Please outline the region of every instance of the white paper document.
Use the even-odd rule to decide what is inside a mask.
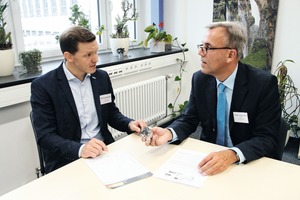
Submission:
[[[107,153],[103,154],[96,158],[90,159],[84,159],[88,165],[94,172],[103,183],[109,188],[113,189],[141,179],[146,178],[153,174],[143,166],[132,157],[129,153],[122,151]]]
[[[197,151],[185,150],[180,149],[169,159],[154,173],[154,177],[161,178],[167,180],[176,182],[196,187],[201,187],[207,177],[200,174],[198,166],[199,163],[206,155],[207,154],[196,152]]]

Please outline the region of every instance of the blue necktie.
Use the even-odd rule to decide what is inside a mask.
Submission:
[[[225,89],[226,87],[221,82],[218,87],[218,92],[217,111],[217,137],[216,142],[217,144],[225,146],[226,126],[225,128],[226,118],[226,102]]]

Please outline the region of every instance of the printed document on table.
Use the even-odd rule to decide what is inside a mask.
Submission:
[[[94,172],[101,181],[109,188],[113,189],[127,184],[138,180],[152,176],[152,173],[150,172],[143,166],[132,157],[129,153],[122,151],[117,151],[119,152],[105,153],[98,157],[91,159],[85,159],[87,164]]]
[[[200,174],[199,171],[198,165],[201,160],[206,156],[206,154],[194,151],[188,150],[186,150],[178,149],[173,156],[169,159],[154,173],[154,177],[155,177],[167,180],[184,184],[191,186],[198,187],[198,188],[202,186],[204,182],[207,177]]]

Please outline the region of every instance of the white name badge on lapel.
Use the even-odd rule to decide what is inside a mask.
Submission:
[[[106,103],[111,103],[112,101],[111,93],[108,94],[100,95],[100,101],[101,105],[108,104]]]
[[[233,112],[234,122],[239,123],[247,123],[248,125],[249,121],[248,118],[248,114],[245,112]]]

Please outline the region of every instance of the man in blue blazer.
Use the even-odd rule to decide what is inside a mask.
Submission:
[[[98,60],[98,45],[95,35],[87,29],[78,26],[74,26],[62,33],[59,40],[61,49],[65,59],[59,67],[34,80],[31,85],[31,100],[33,119],[33,123],[36,131],[38,143],[42,149],[44,156],[46,174],[73,161],[81,157],[84,158],[95,157],[108,150],[106,145],[115,141],[108,129],[108,124],[114,128],[128,133],[135,132],[139,133],[141,129],[147,126],[145,122],[141,120],[134,121],[134,120],[126,117],[119,111],[114,102],[115,98],[111,82],[108,74],[104,71],[95,68]]]
[[[203,40],[203,44],[198,46],[202,69],[194,73],[192,80],[192,87],[189,102],[183,114],[175,122],[165,129],[157,127],[152,128],[153,136],[151,141],[145,141],[146,145],[156,146],[169,142],[181,142],[197,129],[198,125],[202,126],[202,132],[200,139],[208,142],[220,144],[220,138],[223,139],[222,145],[229,147],[226,151],[213,152],[206,156],[199,164],[199,170],[204,175],[211,175],[219,173],[225,170],[233,163],[246,163],[265,156],[275,158],[279,135],[279,130],[281,114],[281,108],[279,99],[279,95],[276,77],[265,71],[243,64],[239,62],[246,40],[246,35],[244,30],[238,23],[232,22],[220,22],[209,25],[207,33]],[[218,127],[218,92],[220,92],[218,88],[221,84],[225,86],[225,94],[226,104],[224,104],[225,126],[224,130]]]

